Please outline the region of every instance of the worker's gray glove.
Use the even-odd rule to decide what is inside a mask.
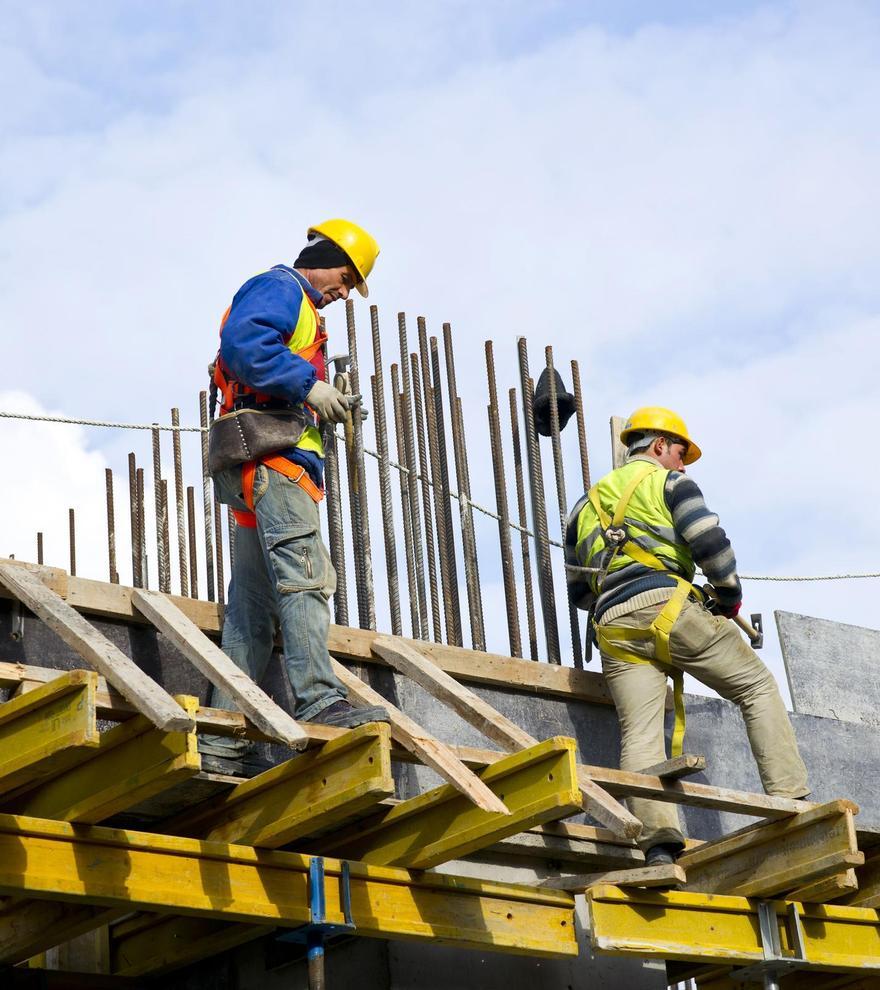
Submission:
[[[331,385],[319,379],[314,384],[306,397],[306,401],[317,413],[322,420],[337,423],[345,422],[348,414],[351,396],[347,396]]]

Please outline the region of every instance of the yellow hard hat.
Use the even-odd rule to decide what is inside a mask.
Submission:
[[[671,410],[661,407],[641,407],[633,412],[624,425],[620,435],[621,442],[628,445],[632,436],[646,431],[667,436],[672,436],[686,442],[688,446],[683,458],[684,464],[688,465],[701,458],[701,449],[689,436],[685,422],[680,416]]]
[[[332,219],[310,227],[306,236],[316,233],[322,235],[342,249],[348,256],[361,279],[356,286],[362,297],[368,297],[367,278],[372,270],[380,249],[375,239],[362,228],[350,221],[342,219]]]

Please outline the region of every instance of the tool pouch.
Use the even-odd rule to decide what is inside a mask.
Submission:
[[[258,460],[270,454],[294,447],[300,439],[309,421],[304,409],[264,410],[244,408],[221,416],[212,422],[209,430],[208,463],[209,473],[213,476],[226,469],[249,461]]]

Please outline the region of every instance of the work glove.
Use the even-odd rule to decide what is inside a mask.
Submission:
[[[341,423],[346,420],[353,396],[347,396],[331,385],[319,379],[314,384],[306,397],[306,402],[319,416],[323,420],[335,423]]]
[[[718,602],[717,605],[717,614],[723,617],[731,620],[735,618],[739,612],[743,602],[739,601],[734,604],[725,606]]]

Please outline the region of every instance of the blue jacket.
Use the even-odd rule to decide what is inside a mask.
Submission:
[[[236,379],[254,389],[294,404],[302,404],[316,379],[316,369],[307,361],[291,352],[287,345],[297,323],[306,292],[317,305],[323,298],[300,273],[285,265],[279,265],[248,280],[235,294],[221,337],[220,354],[228,369]],[[316,452],[293,449],[283,452],[284,456],[305,467],[314,482],[321,487],[323,480],[323,460]]]

